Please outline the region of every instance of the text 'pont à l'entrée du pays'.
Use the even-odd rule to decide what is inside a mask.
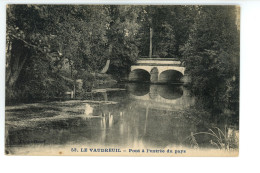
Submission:
[[[71,148],[71,152],[82,152],[99,153],[120,153],[120,152],[124,153],[128,152],[129,153],[153,153],[162,154],[166,153],[175,154],[184,154],[188,152],[186,150],[168,149],[122,149],[122,150],[118,148],[78,148]]]

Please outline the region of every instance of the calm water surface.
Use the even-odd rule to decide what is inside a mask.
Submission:
[[[12,152],[12,149],[17,147],[21,150],[26,147],[41,145],[47,146],[64,145],[104,146],[105,147],[141,147],[164,148],[168,146],[181,146],[193,148],[217,148],[221,149],[238,148],[238,124],[234,119],[232,113],[220,114],[214,114],[214,111],[203,109],[203,105],[199,104],[196,98],[190,96],[189,92],[183,85],[173,85],[169,86],[165,85],[133,84],[125,84],[119,87],[95,90],[91,93],[86,94],[77,100],[59,101],[42,103],[24,104],[6,107],[6,147],[7,153]]]

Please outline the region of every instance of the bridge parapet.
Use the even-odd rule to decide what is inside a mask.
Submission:
[[[181,62],[180,61],[172,60],[161,60],[157,61],[159,60],[149,59],[139,59],[138,61],[137,59],[136,65],[141,64],[145,64],[150,65],[148,64],[153,65],[181,65]]]

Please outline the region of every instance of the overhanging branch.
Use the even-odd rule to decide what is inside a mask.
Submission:
[[[23,42],[27,45],[31,47],[35,48],[47,56],[47,57],[51,58],[53,58],[49,55],[38,46],[32,44],[23,39],[16,36],[12,34],[9,34],[10,36],[22,41]],[[46,61],[46,59],[42,59],[41,57],[41,59]]]

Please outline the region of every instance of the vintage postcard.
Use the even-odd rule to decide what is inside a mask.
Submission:
[[[130,156],[165,156],[169,157],[182,156],[238,156],[239,150],[239,92],[240,70],[240,6],[230,5],[109,5],[19,4],[8,4],[6,8],[6,59],[5,102],[5,155],[40,155]]]

